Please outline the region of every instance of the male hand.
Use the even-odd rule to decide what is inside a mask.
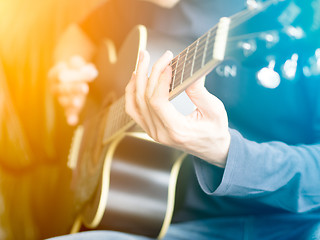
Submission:
[[[137,70],[133,74],[131,79],[126,88],[126,112],[155,140],[165,145],[177,148],[203,159],[210,163],[221,167],[225,166],[230,144],[230,136],[228,128],[228,118],[223,103],[213,95],[208,92],[204,86],[204,78],[191,85],[186,91],[187,94],[197,108],[190,115],[185,116],[176,110],[169,100],[169,89],[172,71],[171,67],[168,65],[172,59],[172,53],[168,51],[159,59],[153,67],[149,78],[148,75],[148,70],[150,59],[148,52],[144,51],[140,53]]]
[[[65,61],[57,63],[49,72],[49,77],[52,81],[52,91],[57,95],[58,101],[64,109],[67,121],[69,125],[76,125],[79,120],[79,115],[84,105],[89,89],[88,83],[92,81],[97,77],[98,73],[96,67],[92,64],[87,62],[80,56],[75,55],[70,58],[69,61]]]

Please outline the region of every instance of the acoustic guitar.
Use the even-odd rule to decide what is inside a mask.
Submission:
[[[124,98],[122,97],[110,105],[107,105],[91,117],[87,118],[82,125],[77,128],[74,135],[68,163],[73,170],[72,188],[74,192],[77,205],[76,209],[80,212],[71,232],[77,232],[81,227],[87,229],[109,229],[134,233],[154,237],[160,237],[164,235],[170,223],[176,202],[176,185],[182,162],[188,155],[180,151],[167,147],[155,142],[142,131],[130,118],[124,111]],[[121,92],[123,80],[129,80],[136,63],[139,52],[147,47],[148,35],[147,29],[143,25],[138,25],[129,33],[117,55],[113,41],[105,40],[99,48],[99,53],[96,59],[96,64],[99,70],[99,80],[104,79],[112,83],[108,83],[102,88],[112,88],[117,92]],[[162,36],[162,40],[168,41],[169,44],[180,48],[178,40],[166,38]],[[148,48],[156,48],[148,43]]]
[[[176,185],[180,167],[187,154],[156,143],[145,134],[124,111],[124,96],[85,121],[76,131],[70,154],[70,166],[74,169],[73,188],[78,203],[79,217],[74,226],[74,232],[81,224],[90,229],[108,229],[161,238],[165,235],[172,218],[175,202]],[[219,23],[185,49],[171,61],[172,79],[169,91],[171,100],[185,90],[190,84],[211,71],[226,59],[235,58],[243,64],[257,71],[255,80],[266,88],[275,88],[283,81],[293,81],[302,74],[307,77],[320,75],[320,63],[319,45],[315,42],[319,34],[319,12],[314,6],[319,6],[319,0],[314,0],[312,4],[305,4],[301,1],[287,0],[271,0],[263,3],[252,4],[249,8],[229,18],[221,18]],[[118,81],[122,79],[129,79],[137,61],[138,52],[146,48],[147,30],[142,26],[137,26],[130,34],[121,49],[117,58],[113,45],[109,40],[105,43],[107,51],[104,55],[105,68],[108,81]]]

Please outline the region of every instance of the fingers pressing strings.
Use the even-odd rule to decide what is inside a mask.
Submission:
[[[164,72],[168,72],[168,66],[173,56],[171,52],[167,51],[157,62],[153,67],[149,79],[148,76],[148,71],[149,67],[150,59],[149,53],[145,51],[141,51],[139,56],[139,60],[136,72],[134,72],[131,79],[126,88],[126,110],[128,113],[150,136],[155,137],[157,134],[157,129],[162,122],[159,119],[151,104],[154,98],[152,97],[158,95],[157,88],[162,77]],[[165,94],[168,94],[168,87]],[[172,78],[168,74],[167,78]]]
[[[171,138],[167,135],[174,133],[176,129],[171,127],[181,123],[182,116],[175,108],[169,100],[169,87],[171,82],[172,72],[170,66],[166,66],[164,70],[160,75],[158,79],[159,79],[156,87],[151,98],[148,100],[149,105],[149,109],[151,113],[154,117],[156,124],[157,135],[155,137],[160,143],[169,144],[168,139]]]
[[[147,97],[150,98],[151,98],[154,93],[154,92],[158,86],[160,79],[161,74],[163,77],[163,73],[168,67],[169,69],[169,64],[173,57],[173,55],[171,51],[166,51],[155,64],[152,69],[149,80],[147,84]],[[171,74],[170,76],[170,81],[171,79]]]
[[[169,87],[171,80],[171,68],[169,64],[173,57],[172,52],[166,51],[154,65],[152,69],[145,93],[145,98],[149,113],[151,117],[152,123],[149,124],[153,127],[151,135],[154,139],[159,140],[159,134],[163,134],[162,129],[166,127],[159,115],[160,111],[164,111],[166,109],[165,105],[169,102]],[[167,86],[165,91],[160,91],[159,86],[163,81],[168,82]]]
[[[147,127],[139,110],[136,99],[136,72],[133,72],[130,80],[126,87],[125,102],[125,109],[126,111],[138,125],[139,125],[147,132]]]
[[[137,68],[135,72],[133,72],[132,76],[126,88],[126,112],[132,117],[134,121],[138,124],[149,134],[150,134],[147,118],[149,117],[149,113],[146,117],[146,110],[147,108],[145,103],[144,94],[148,78],[148,71],[150,59],[148,52],[144,51],[140,51],[139,58]]]
[[[152,117],[150,116],[148,108],[146,104],[145,97],[146,88],[148,80],[148,72],[150,61],[150,56],[148,52],[146,51],[141,51],[139,55],[139,59],[137,68],[136,73],[134,94],[134,98],[136,109],[135,108],[136,114],[136,115],[139,119],[138,122],[141,122],[144,129],[148,134],[152,134],[153,129],[152,124]]]

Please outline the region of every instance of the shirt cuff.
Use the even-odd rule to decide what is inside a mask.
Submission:
[[[206,194],[211,195],[222,196],[227,195],[228,190],[231,185],[231,182],[233,178],[233,173],[237,163],[238,150],[243,138],[239,132],[230,128],[229,131],[231,136],[231,140],[227,159],[225,168],[220,168],[213,165],[201,159],[195,159],[194,164],[197,177],[199,183],[202,189]]]

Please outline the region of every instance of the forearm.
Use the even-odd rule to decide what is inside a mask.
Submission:
[[[243,198],[258,198],[260,202],[294,212],[304,212],[320,207],[320,170],[320,145],[310,145],[290,146],[280,142],[258,143],[246,140],[237,131],[231,130],[232,138],[227,162],[221,182],[218,185],[212,181],[212,172],[210,169],[210,165],[200,160],[196,161],[195,165],[198,178],[203,189],[207,194],[212,195],[229,196]]]

